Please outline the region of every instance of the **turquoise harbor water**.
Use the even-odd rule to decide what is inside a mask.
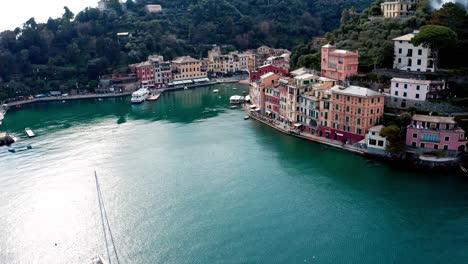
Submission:
[[[252,120],[243,121],[244,113],[239,109],[229,109],[228,97],[242,92],[247,87],[235,84],[201,88],[164,94],[159,101],[132,106],[127,98],[44,104],[27,107],[20,111],[9,112],[1,128],[18,136],[17,148],[31,143],[34,149],[13,154],[0,147],[0,263],[87,263],[95,254],[106,256],[93,173],[98,172],[103,193],[121,263],[468,263],[468,179],[455,175],[420,173],[390,166],[349,153],[284,135]],[[30,127],[37,134],[36,138],[26,139],[24,127]],[[220,94],[213,94],[212,89],[220,89]]]

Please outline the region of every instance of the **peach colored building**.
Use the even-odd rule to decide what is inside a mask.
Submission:
[[[189,56],[179,57],[174,59],[171,63],[172,72],[174,81],[184,80],[188,80],[207,77],[207,72],[201,70],[201,61],[193,58]]]
[[[368,129],[381,122],[384,110],[384,95],[366,88],[357,86],[352,86],[346,87],[337,85],[330,89],[331,93],[329,110],[328,127],[324,126],[320,128],[320,135],[332,139],[350,143],[355,143],[365,138]]]
[[[323,46],[321,50],[321,75],[324,77],[330,78],[342,81],[344,81],[351,76],[358,73],[359,53],[346,50],[337,49],[332,45],[328,44]]]
[[[271,72],[261,76],[258,84],[260,91],[260,96],[259,105],[262,114],[265,114],[266,104],[266,95],[265,93],[267,88],[273,88],[273,87],[278,81],[282,76]]]

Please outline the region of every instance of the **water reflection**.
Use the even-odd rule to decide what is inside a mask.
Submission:
[[[3,130],[23,136],[24,127],[29,127],[34,131],[39,133],[48,133],[82,124],[95,122],[100,119],[115,116],[117,124],[123,124],[129,119],[155,121],[164,120],[170,122],[188,123],[214,117],[223,112],[229,105],[229,96],[236,94],[241,94],[249,88],[245,85],[237,84],[200,87],[193,89],[164,93],[157,102],[148,102],[138,105],[132,105],[129,98],[111,98],[100,100],[92,100],[70,101],[66,103],[59,102],[39,103],[25,106],[19,111],[11,110],[4,121]],[[220,93],[213,93],[212,89],[219,89]]]

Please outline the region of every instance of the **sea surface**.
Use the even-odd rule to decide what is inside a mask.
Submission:
[[[441,263],[468,263],[468,178],[456,175],[417,171],[373,161],[354,154],[284,135],[253,120],[244,120],[245,113],[239,109],[230,109],[229,97],[247,90],[246,85],[230,84],[166,93],[157,101],[133,106],[128,98],[38,104],[8,113],[0,130],[9,132],[19,137],[15,146],[18,151],[30,144],[32,149],[9,154],[6,147],[0,147],[0,263],[87,263],[96,255],[107,257],[93,172],[97,172],[120,263]],[[24,131],[29,126],[38,137],[28,139]]]

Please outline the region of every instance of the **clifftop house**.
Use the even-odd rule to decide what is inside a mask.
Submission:
[[[350,76],[358,73],[359,53],[346,50],[338,49],[333,45],[327,44],[322,47],[321,64],[321,75],[324,77],[330,78],[342,81],[344,81],[350,77]]]
[[[419,0],[394,0],[392,1],[386,1],[382,3],[381,4],[381,9],[384,17],[387,18],[401,18],[411,16],[415,11],[416,7],[419,2]]]
[[[415,47],[411,42],[415,35],[420,33],[417,29],[413,32],[393,39],[394,43],[394,64],[393,68],[400,70],[408,71],[421,72],[435,72],[436,70],[435,58],[434,54],[431,49],[425,48],[421,45]]]
[[[145,7],[145,11],[149,13],[157,13],[162,12],[162,8],[161,5],[146,5]]]

